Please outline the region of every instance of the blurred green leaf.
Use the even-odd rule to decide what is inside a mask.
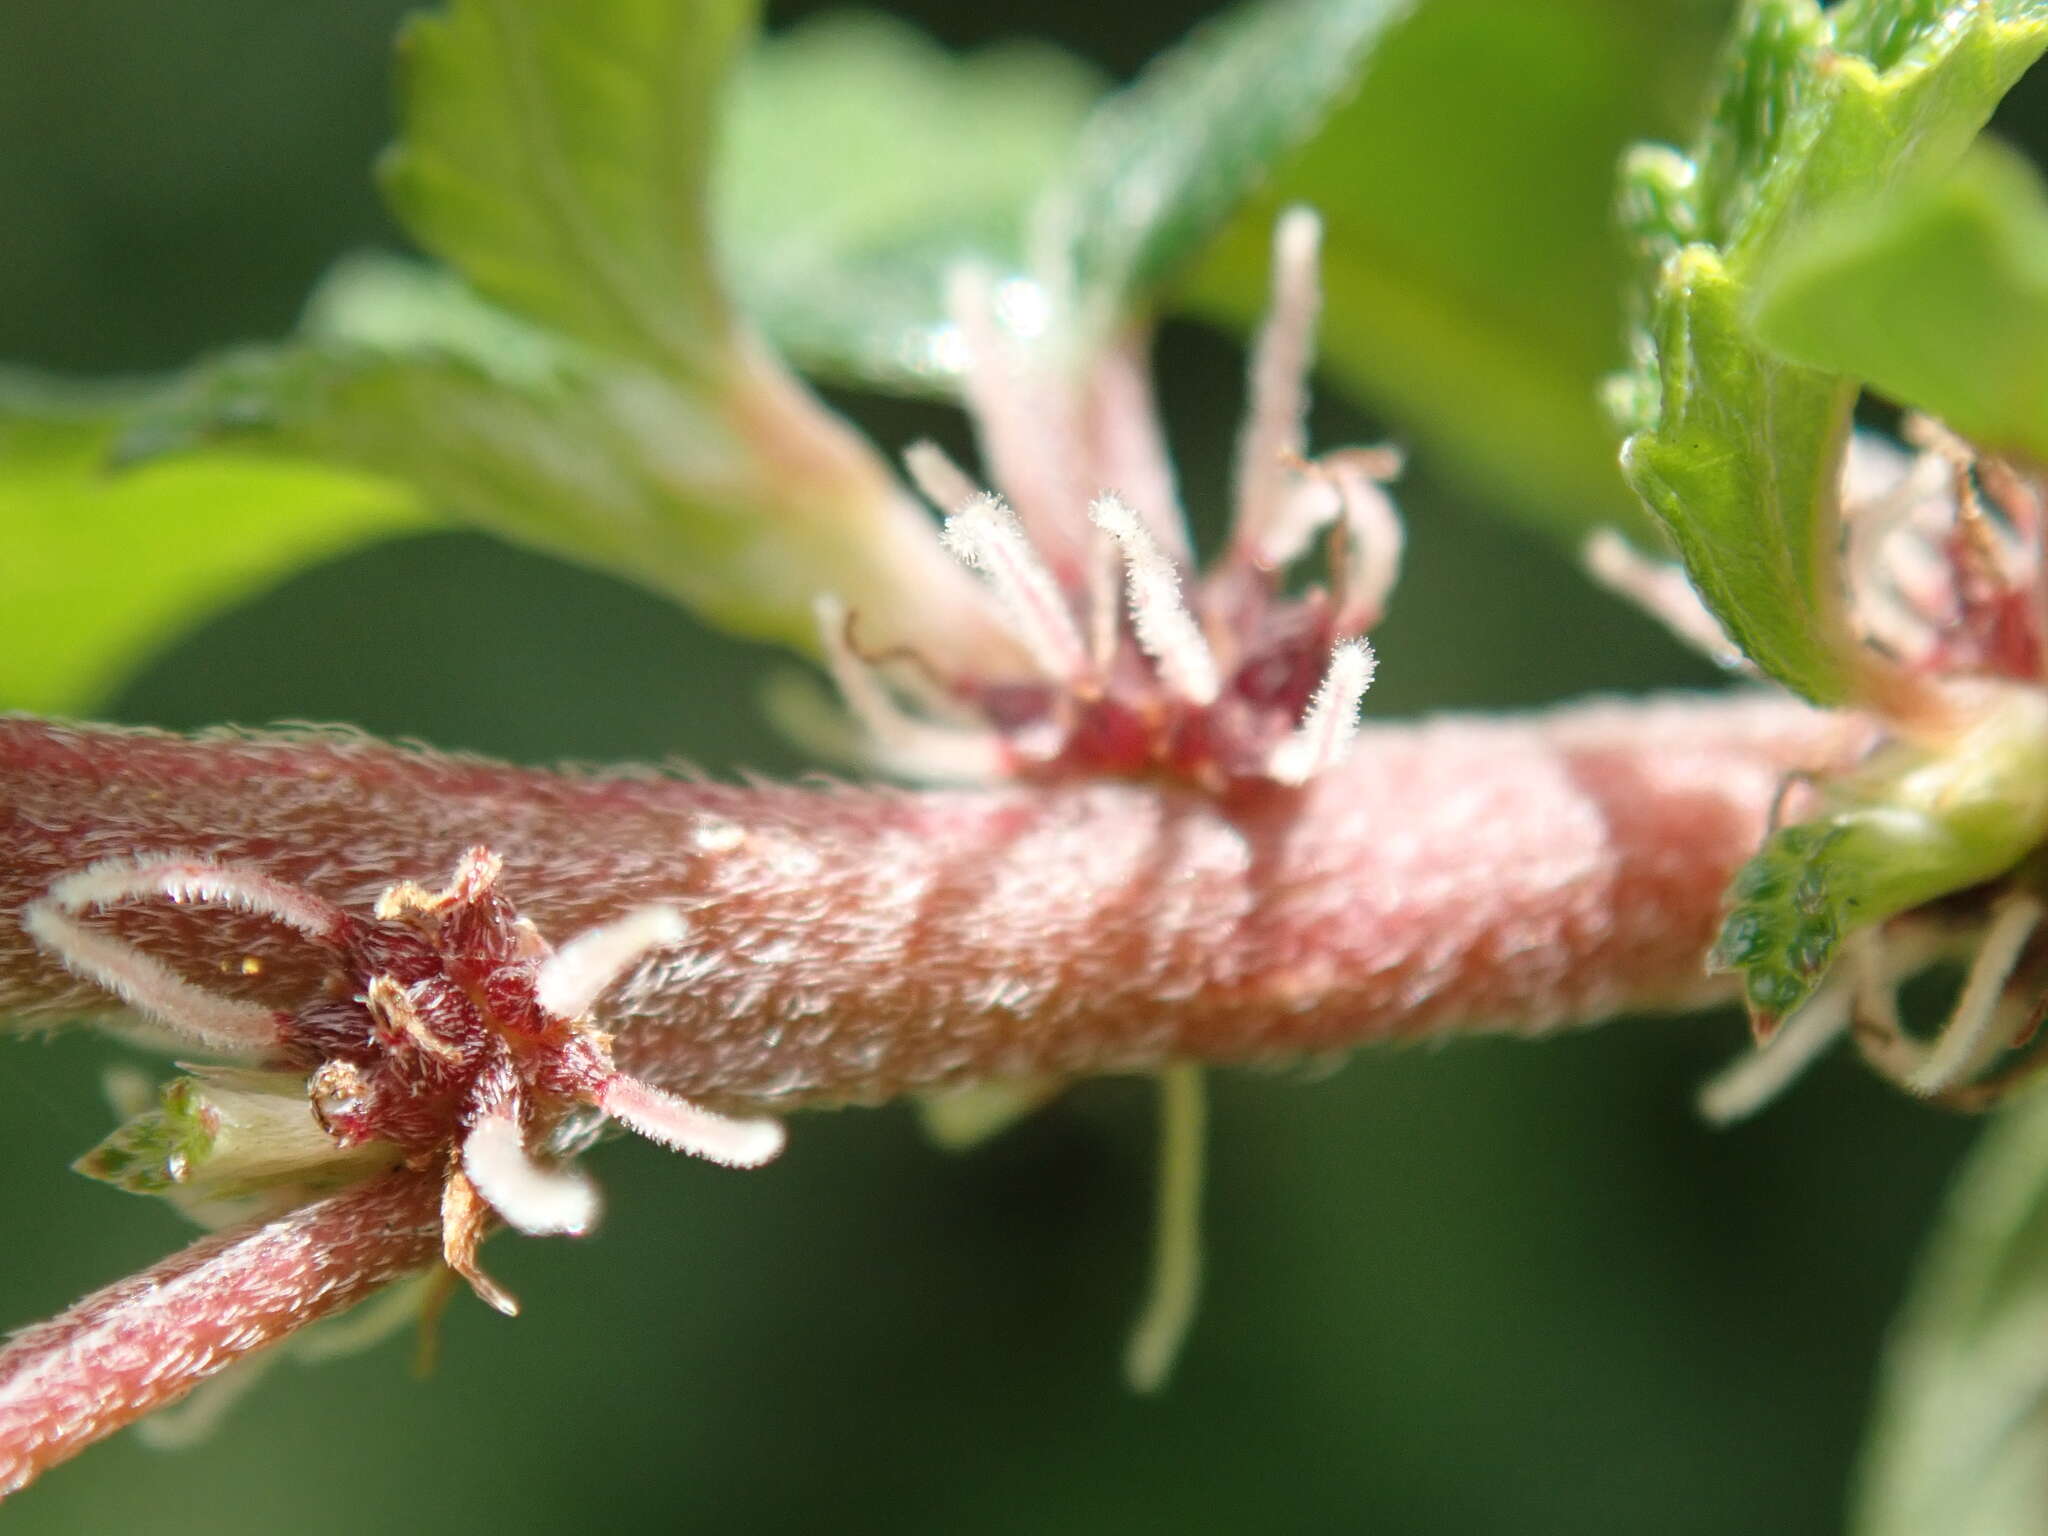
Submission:
[[[1622,456],[1629,481],[1674,535],[1696,587],[1753,661],[1797,691],[1826,704],[1861,697],[1864,661],[1844,614],[1838,579],[1838,471],[1858,381],[1787,361],[1754,338],[1748,320],[1757,273],[1822,218],[1906,178],[1938,174],[1961,157],[2003,94],[2048,44],[2048,6],[2037,0],[1993,0],[1963,8],[1917,0],[1851,0],[1824,15],[1814,0],[1753,0],[1725,59],[1721,96],[1689,157],[1653,148],[1632,155],[1624,179],[1624,208],[1656,273],[1638,351],[1641,369],[1615,393],[1616,405],[1635,427]]]
[[[755,24],[753,0],[589,0],[540,6],[516,0],[456,0],[444,11],[412,17],[399,39],[401,135],[381,168],[387,199],[415,238],[500,304],[595,347],[694,374],[717,371],[729,339],[708,231],[709,156],[724,78]]]
[[[366,251],[341,258],[320,281],[308,299],[298,327],[302,338],[322,345],[374,353],[437,355],[460,359],[490,377],[514,386],[541,387],[555,379],[577,350],[551,333],[522,321],[478,297],[456,274],[423,262]]]
[[[815,645],[814,598],[828,591],[872,614],[879,633],[922,616],[936,622],[969,578],[944,555],[925,515],[895,489],[877,457],[757,350],[743,349],[719,390],[585,349],[498,310],[445,271],[384,257],[347,259],[311,299],[299,340],[237,350],[197,366],[128,415],[114,452],[132,463],[228,449],[374,474],[411,488],[421,505],[581,563],[608,570],[679,601],[732,631],[808,650]]]
[[[1014,43],[963,56],[950,53],[901,21],[874,13],[835,13],[763,41],[737,72],[724,118],[712,199],[723,268],[741,307],[806,372],[844,382],[913,393],[948,393],[961,364],[942,344],[945,274],[956,261],[972,260],[1006,272],[1026,265],[1025,218],[1040,190],[1072,157],[1076,134],[1103,82],[1088,66],[1044,44]]]
[[[733,486],[706,488],[723,467],[736,482],[745,476],[737,448],[685,391],[654,375],[560,368],[524,381],[494,374],[465,356],[424,351],[403,354],[309,345],[233,352],[187,375],[176,392],[130,427],[119,445],[122,456],[150,458],[224,447],[296,462],[346,466],[405,484],[427,507],[576,561],[611,570],[682,601],[732,629],[801,644],[808,639],[808,604],[818,588],[801,567],[765,558],[771,526]]]
[[[1574,539],[1594,524],[1639,522],[1642,514],[1617,473],[1612,432],[1597,403],[1601,378],[1620,361],[1625,254],[1612,226],[1612,164],[1631,137],[1674,129],[1711,55],[1719,9],[1574,0],[1535,7],[1492,0],[1432,0],[1376,39],[1360,85],[1234,216],[1192,277],[1185,298],[1198,311],[1239,326],[1252,324],[1266,303],[1271,226],[1284,203],[1305,202],[1319,208],[1327,225],[1322,356],[1331,375],[1421,444],[1430,469],[1555,532]]]
[[[0,379],[0,528],[4,528],[7,601],[0,605],[0,708],[79,713],[100,702],[130,667],[176,632],[300,567],[365,542],[419,527],[425,520],[415,498],[401,486],[360,474],[219,452],[120,473],[107,465],[115,394],[84,395],[22,376]]]
[[[2012,152],[1984,141],[1948,177],[1914,185],[1823,229],[1780,255],[1758,278],[1756,329],[1761,340],[1806,364],[1863,379],[1894,400],[1929,412],[1984,446],[2048,463],[2048,195],[2032,166]]]
[[[1852,1531],[1859,1536],[2035,1536],[2048,1531],[2048,1500],[2042,1497],[2043,1468],[2048,1466],[2048,1095],[2037,1088],[2005,1110],[1985,1133],[1954,1187],[1891,1340],[1857,1484]]]
[[[1322,127],[1337,103],[1354,91],[1369,51],[1388,25],[1408,11],[1408,0],[1257,0],[1206,23],[1152,63],[1133,85],[1105,99],[1087,122],[1072,170],[1051,188],[1036,218],[1056,280],[1070,283],[1085,324],[1110,325],[1181,272],[1277,163]]]

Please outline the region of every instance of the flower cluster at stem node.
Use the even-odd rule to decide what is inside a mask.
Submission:
[[[915,444],[904,456],[913,483],[944,516],[943,545],[981,578],[985,601],[1015,646],[1008,656],[963,654],[941,633],[880,654],[862,649],[858,614],[828,595],[817,606],[824,651],[840,693],[881,765],[915,777],[946,779],[1129,777],[1185,782],[1222,794],[1247,785],[1300,786],[1344,759],[1376,664],[1367,633],[1380,618],[1399,569],[1403,529],[1383,485],[1400,470],[1399,454],[1381,447],[1307,458],[1304,423],[1318,294],[1319,222],[1300,208],[1284,215],[1276,234],[1272,309],[1251,358],[1249,410],[1239,439],[1234,523],[1219,559],[1199,573],[1143,371],[1141,338],[1128,337],[1077,368],[1005,330],[990,283],[963,273],[949,295],[967,356],[967,392],[987,472],[1002,494],[985,490],[932,443]],[[1289,572],[1319,546],[1327,580],[1295,594]]]
[[[150,1137],[122,1137],[86,1159],[87,1172],[109,1173],[114,1152],[124,1187],[172,1189],[198,1181],[212,1191],[248,1193],[266,1183],[297,1198],[343,1170],[358,1177],[380,1165],[361,1154],[382,1147],[393,1162],[442,1172],[443,1258],[486,1302],[511,1315],[517,1303],[476,1266],[476,1247],[496,1219],[528,1234],[585,1234],[599,1217],[599,1193],[573,1161],[609,1120],[674,1149],[738,1168],[760,1166],[783,1147],[780,1121],[723,1117],[619,1072],[594,1012],[603,993],[654,952],[686,938],[683,920],[668,907],[639,908],[552,948],[500,890],[501,861],[486,848],[472,848],[439,891],[400,881],[364,917],[253,869],[170,856],[107,859],[62,878],[24,914],[24,927],[62,965],[208,1050],[282,1069],[290,1075],[244,1074],[228,1091],[303,1083],[296,1117],[278,1105],[238,1119],[263,1130],[234,1142],[236,1167],[192,1153],[226,1151],[212,1136],[220,1117],[174,1148],[160,1180],[143,1177],[129,1154]],[[90,919],[140,901],[208,905],[254,914],[295,931],[327,956],[325,987],[290,1010],[212,993]]]

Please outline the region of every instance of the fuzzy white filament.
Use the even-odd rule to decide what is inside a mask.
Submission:
[[[940,512],[950,514],[987,493],[937,444],[928,440],[919,440],[905,449],[902,456],[905,469],[919,492]]]
[[[479,1194],[510,1226],[527,1235],[583,1235],[595,1225],[601,1202],[595,1186],[573,1165],[544,1166],[529,1155],[517,1114],[508,1108],[481,1118],[462,1142],[462,1168]]]
[[[1955,467],[1941,452],[1925,451],[1911,458],[1875,433],[1853,432],[1842,467],[1842,500],[1847,539],[1844,563],[1853,616],[1868,638],[1913,665],[1925,659],[1938,646],[1941,634],[1956,621],[1958,600],[1946,545],[1958,522]]]
[[[988,271],[968,264],[948,273],[946,296],[947,310],[966,348],[962,384],[977,433],[983,472],[1009,494],[1036,545],[1053,569],[1065,575],[1078,569],[1084,540],[1070,513],[1086,489],[1074,482],[1082,467],[1073,401],[1055,381],[1044,358],[1023,346],[998,300],[998,288]]]
[[[1701,1116],[1715,1126],[1727,1126],[1751,1117],[1765,1107],[1844,1034],[1851,1023],[1855,989],[1841,981],[1822,990],[1792,1014],[1769,1040],[1737,1057],[1702,1085],[1696,1103]]]
[[[134,859],[106,859],[58,880],[50,889],[49,899],[74,914],[119,902],[156,897],[176,903],[201,903],[225,906],[282,923],[318,941],[332,940],[344,920],[338,910],[321,900],[254,871],[171,856]]]
[[[1999,900],[1981,946],[1973,960],[1951,1016],[1924,1059],[1907,1077],[1906,1086],[1914,1092],[1931,1095],[1947,1091],[1964,1080],[2009,1041],[1995,1028],[2006,1011],[1999,1008],[2006,987],[2028,943],[2048,908],[2031,895],[2016,891]],[[2017,1023],[2026,1016],[2022,1012],[2010,1022]]]
[[[1139,645],[1154,662],[1165,685],[1186,700],[1197,705],[1213,704],[1220,690],[1215,659],[1182,597],[1180,571],[1156,544],[1135,512],[1114,496],[1102,496],[1090,506],[1092,522],[1116,542],[1123,557],[1130,614]]]
[[[1255,549],[1269,543],[1271,524],[1282,515],[1291,463],[1304,451],[1307,387],[1320,302],[1318,267],[1321,225],[1315,212],[1297,206],[1283,214],[1275,230],[1271,308],[1254,348],[1249,380],[1250,400],[1238,447],[1236,540]]]
[[[106,989],[132,1008],[183,1033],[210,1050],[245,1056],[274,1050],[278,1040],[280,1016],[256,1004],[218,995],[195,985],[122,940],[75,922],[51,901],[28,906],[21,921],[25,931],[69,971]]]
[[[1334,456],[1329,470],[1341,500],[1346,533],[1344,569],[1339,573],[1338,610],[1335,621],[1339,634],[1355,634],[1372,628],[1380,621],[1398,578],[1405,542],[1403,525],[1391,497],[1365,465]]]
[[[598,1094],[598,1105],[610,1117],[640,1135],[668,1147],[730,1167],[751,1168],[763,1165],[778,1155],[787,1141],[782,1122],[767,1118],[736,1119],[716,1114],[634,1079],[620,1076],[612,1078]]]
[[[1073,684],[1085,678],[1089,670],[1087,651],[1053,574],[1039,558],[1015,513],[997,496],[979,494],[947,519],[942,535],[947,548],[966,565],[982,574],[1016,637],[1050,680]]]
[[[108,990],[125,1003],[214,1050],[241,1055],[268,1051],[276,1046],[280,1017],[273,1010],[201,988],[125,941],[75,921],[76,916],[121,902],[147,898],[221,905],[273,919],[319,940],[333,936],[342,919],[332,906],[253,872],[172,857],[148,859],[115,858],[101,861],[54,882],[47,896],[23,911],[23,929],[70,971]]]
[[[673,908],[649,905],[576,935],[542,963],[535,980],[535,999],[544,1010],[558,1019],[577,1020],[588,1014],[601,994],[650,951],[681,942],[688,931],[683,919]]]
[[[1154,400],[1142,338],[1133,336],[1105,349],[1088,382],[1086,423],[1097,488],[1112,488],[1136,505],[1155,539],[1170,556],[1188,566],[1195,561],[1172,465]]]
[[[1324,675],[1297,730],[1273,749],[1267,772],[1276,782],[1299,787],[1344,760],[1358,729],[1360,704],[1376,673],[1376,654],[1367,639],[1355,638],[1335,647]]]
[[[1274,515],[1267,519],[1256,541],[1248,537],[1241,546],[1258,568],[1271,571],[1286,569],[1308,549],[1312,539],[1339,516],[1344,504],[1336,485],[1326,476],[1306,475],[1289,484],[1278,501]]]

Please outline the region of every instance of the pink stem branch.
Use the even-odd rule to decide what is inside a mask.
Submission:
[[[401,1171],[273,1220],[209,1236],[151,1268],[86,1297],[62,1315],[17,1334],[0,1353],[0,1499],[28,1484],[42,1471],[185,1393],[216,1372],[312,1322],[341,1311],[393,1279],[423,1266],[439,1252],[439,1178]]]
[[[642,773],[558,774],[435,755],[334,732],[197,737],[0,719],[0,1012],[113,1011],[112,1000],[59,968],[21,928],[20,915],[62,877],[110,855],[172,854],[243,867],[360,912],[398,880],[438,884],[467,847],[487,844],[505,859],[503,889],[554,942],[650,905],[683,912],[687,934],[631,973],[600,1009],[624,1068],[702,1101],[752,1107],[869,1099],[957,1081],[1156,1068],[1180,1058],[1240,1062],[1476,1026],[1528,1030],[1716,996],[1700,969],[1728,876],[1757,843],[1768,806],[1787,772],[1834,766],[1860,747],[1864,726],[1751,695],[1585,706],[1506,721],[1450,720],[1366,730],[1346,763],[1298,792],[1270,789],[1228,805],[1193,793],[1105,783],[960,793],[718,786]],[[0,1354],[0,1496],[248,1354],[432,1260],[440,1240],[438,1176],[400,1172],[264,1224],[212,1237],[15,1338]],[[236,911],[147,901],[98,920],[183,974],[287,1008],[317,994],[327,956],[294,931]]]
[[[1787,771],[1836,765],[1862,744],[1864,727],[1778,698],[1741,695],[1585,705],[1516,718],[1369,727],[1345,764],[1298,792],[1274,790],[1227,805],[1194,793],[1103,782],[962,792],[720,786],[641,773],[551,773],[436,755],[340,734],[177,736],[0,720],[0,1011],[47,1013],[108,1003],[59,968],[18,929],[18,913],[64,874],[107,855],[172,851],[252,867],[358,911],[401,878],[438,883],[466,847],[484,843],[503,856],[505,891],[554,943],[639,906],[672,905],[688,918],[689,937],[635,970],[600,1008],[624,1068],[700,1101],[744,1108],[887,1098],[911,1089],[975,1079],[1152,1069],[1174,1059],[1263,1060],[1457,1028],[1533,1029],[1724,996],[1700,971],[1728,877],[1758,842],[1768,804]],[[252,995],[288,1007],[311,961],[295,936],[227,912],[137,908],[119,919],[123,935],[188,972]]]

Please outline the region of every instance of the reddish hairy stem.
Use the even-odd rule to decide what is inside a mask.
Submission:
[[[25,1486],[42,1471],[189,1391],[206,1378],[299,1328],[344,1309],[400,1275],[420,1268],[439,1252],[439,1178],[401,1171],[263,1223],[211,1235],[151,1268],[86,1297],[62,1315],[17,1334],[0,1353],[0,1498]]]
[[[1729,875],[1756,843],[1785,774],[1840,765],[1867,731],[1780,699],[1746,696],[1584,706],[1510,720],[1450,720],[1366,730],[1347,764],[1298,792],[1267,788],[1226,804],[1191,792],[1100,783],[945,793],[717,786],[641,773],[552,773],[435,755],[337,732],[197,737],[0,719],[0,1011],[51,1014],[109,1006],[28,939],[19,916],[62,876],[108,856],[173,853],[249,867],[360,912],[401,879],[438,885],[466,848],[485,844],[504,858],[503,891],[555,942],[651,902],[681,909],[691,932],[630,975],[599,1008],[624,1068],[702,1101],[777,1108],[811,1100],[872,1100],[956,1081],[1281,1057],[1454,1028],[1530,1029],[1716,996],[1700,968]],[[213,1237],[16,1338],[0,1355],[0,1495],[233,1362],[431,1260],[440,1242],[438,1175],[398,1173],[261,1226]],[[134,944],[206,984],[290,1008],[309,1000],[332,959],[301,935],[234,913],[157,902],[123,907],[109,922]]]
[[[34,1014],[105,1005],[25,938],[16,916],[60,875],[107,855],[175,851],[261,869],[356,910],[404,877],[437,883],[467,846],[485,843],[505,858],[504,890],[552,941],[651,901],[676,905],[691,921],[690,940],[643,965],[600,1008],[624,1068],[702,1101],[743,1106],[880,1100],[906,1090],[980,1078],[1146,1069],[1176,1058],[1262,1060],[1456,1028],[1532,1029],[1723,996],[1700,972],[1727,878],[1758,841],[1769,802],[1787,771],[1836,766],[1862,743],[1863,727],[1777,698],[1746,695],[1587,705],[1505,719],[1453,719],[1367,729],[1347,764],[1299,792],[1266,790],[1226,806],[1194,793],[1109,783],[954,792],[720,786],[638,773],[552,773],[435,755],[338,733],[185,737],[0,720],[0,1009]],[[138,909],[119,918],[123,933],[196,976],[287,1006],[316,963],[291,936],[224,913]],[[242,955],[259,956],[262,974],[242,982]]]

